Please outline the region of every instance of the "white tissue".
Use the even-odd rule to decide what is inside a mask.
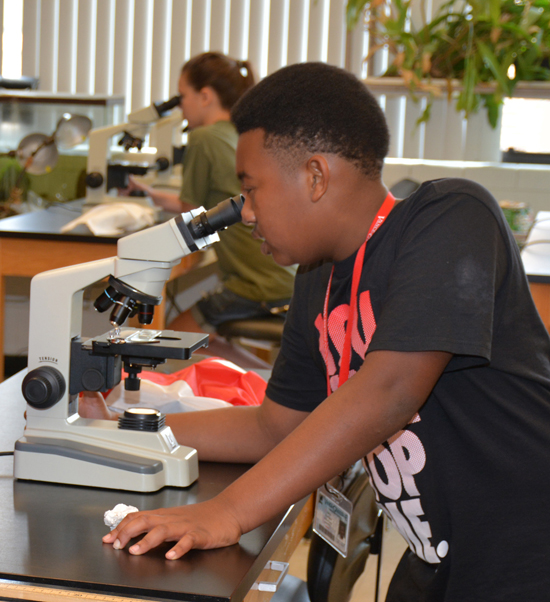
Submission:
[[[156,212],[154,208],[131,202],[110,202],[95,206],[91,209],[62,227],[61,232],[67,232],[82,224],[88,227],[91,232],[97,236],[115,236],[139,230],[145,227],[154,225]]]
[[[139,512],[138,508],[131,506],[126,505],[121,503],[116,505],[112,510],[109,510],[104,513],[104,523],[112,530],[125,518],[127,514],[134,512]]]

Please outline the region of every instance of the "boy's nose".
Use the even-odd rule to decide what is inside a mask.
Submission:
[[[251,202],[250,202],[245,195],[245,200],[243,206],[241,210],[241,214],[242,222],[246,225],[254,225],[256,222],[256,218],[251,206]]]

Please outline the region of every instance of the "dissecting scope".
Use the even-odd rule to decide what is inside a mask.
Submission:
[[[15,446],[14,474],[15,478],[137,491],[155,491],[165,486],[187,487],[198,478],[198,462],[196,450],[177,443],[171,429],[164,425],[164,416],[155,410],[126,411],[117,421],[85,419],[78,415],[78,396],[83,391],[108,391],[121,381],[122,366],[129,376],[125,380],[125,388],[139,390],[139,374],[143,367],[153,368],[169,359],[188,359],[195,350],[208,344],[208,336],[201,333],[182,333],[167,330],[157,331],[122,327],[127,318],[136,315],[141,324],[150,324],[154,306],[160,304],[162,291],[173,267],[186,255],[205,248],[219,240],[218,231],[240,221],[244,197],[238,196],[224,201],[209,211],[200,208],[180,215],[164,223],[122,238],[118,241],[117,256],[41,273],[33,278],[31,284],[28,372],[22,384],[23,396],[27,402],[25,431]],[[105,278],[109,280],[106,288],[94,305],[101,312],[111,309],[110,320],[113,329],[103,335],[86,340],[81,338],[83,293],[85,288]]]
[[[159,175],[159,182],[168,181],[173,163],[173,154],[172,141],[174,128],[181,126],[183,119],[181,111],[177,108],[180,102],[180,96],[175,96],[165,102],[153,104],[130,113],[125,123],[94,129],[89,133],[89,151],[86,178],[86,206],[112,201],[114,197],[107,195],[109,188],[126,186],[128,174],[143,175],[153,168]],[[114,135],[123,134],[118,143],[126,151],[133,149],[141,150],[145,137],[150,130],[151,141],[157,149],[153,165],[143,162],[130,162],[126,161],[110,164],[108,160],[110,140]]]

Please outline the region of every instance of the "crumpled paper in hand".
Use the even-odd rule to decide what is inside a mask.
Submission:
[[[69,232],[79,225],[84,223],[95,236],[115,236],[130,232],[136,231],[155,224],[155,217],[157,210],[152,207],[147,207],[141,204],[129,202],[110,202],[108,203],[100,204],[87,211],[61,228],[61,232]]]
[[[134,512],[139,512],[138,508],[124,504],[120,503],[115,506],[112,510],[109,510],[104,513],[104,523],[112,530],[125,518],[127,514]]]

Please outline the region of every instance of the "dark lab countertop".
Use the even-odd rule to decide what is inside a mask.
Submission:
[[[297,516],[303,504],[296,504],[286,515],[282,515],[242,537],[240,543],[223,549],[203,551],[192,551],[179,561],[168,561],[163,556],[172,544],[165,544],[143,556],[131,556],[126,550],[114,550],[111,545],[102,544],[101,538],[108,530],[103,521],[104,512],[119,503],[133,505],[142,510],[195,503],[211,498],[236,479],[248,468],[244,465],[209,463],[200,463],[198,481],[186,489],[166,488],[154,493],[141,493],[13,480],[13,456],[0,457],[0,578],[9,582],[57,587],[97,594],[161,600],[226,601],[239,601],[243,599]],[[20,372],[0,385],[0,407],[3,417],[0,426],[0,451],[12,451],[15,440],[21,436],[24,425],[23,415],[25,404],[20,392],[22,376]]]
[[[85,225],[80,224],[69,232],[62,233],[61,228],[81,215],[84,199],[79,199],[71,202],[53,204],[47,208],[5,218],[0,220],[0,237],[40,239],[111,244],[116,245],[120,236],[94,236]],[[177,214],[160,211],[156,218],[157,224],[170,219]]]
[[[106,236],[94,236],[87,227],[81,224],[71,231],[66,233],[61,233],[61,228],[81,215],[82,211],[83,199],[75,201],[55,204],[47,208],[5,218],[0,221],[0,238],[4,237],[42,239],[100,243],[104,243],[116,245],[118,237]]]

